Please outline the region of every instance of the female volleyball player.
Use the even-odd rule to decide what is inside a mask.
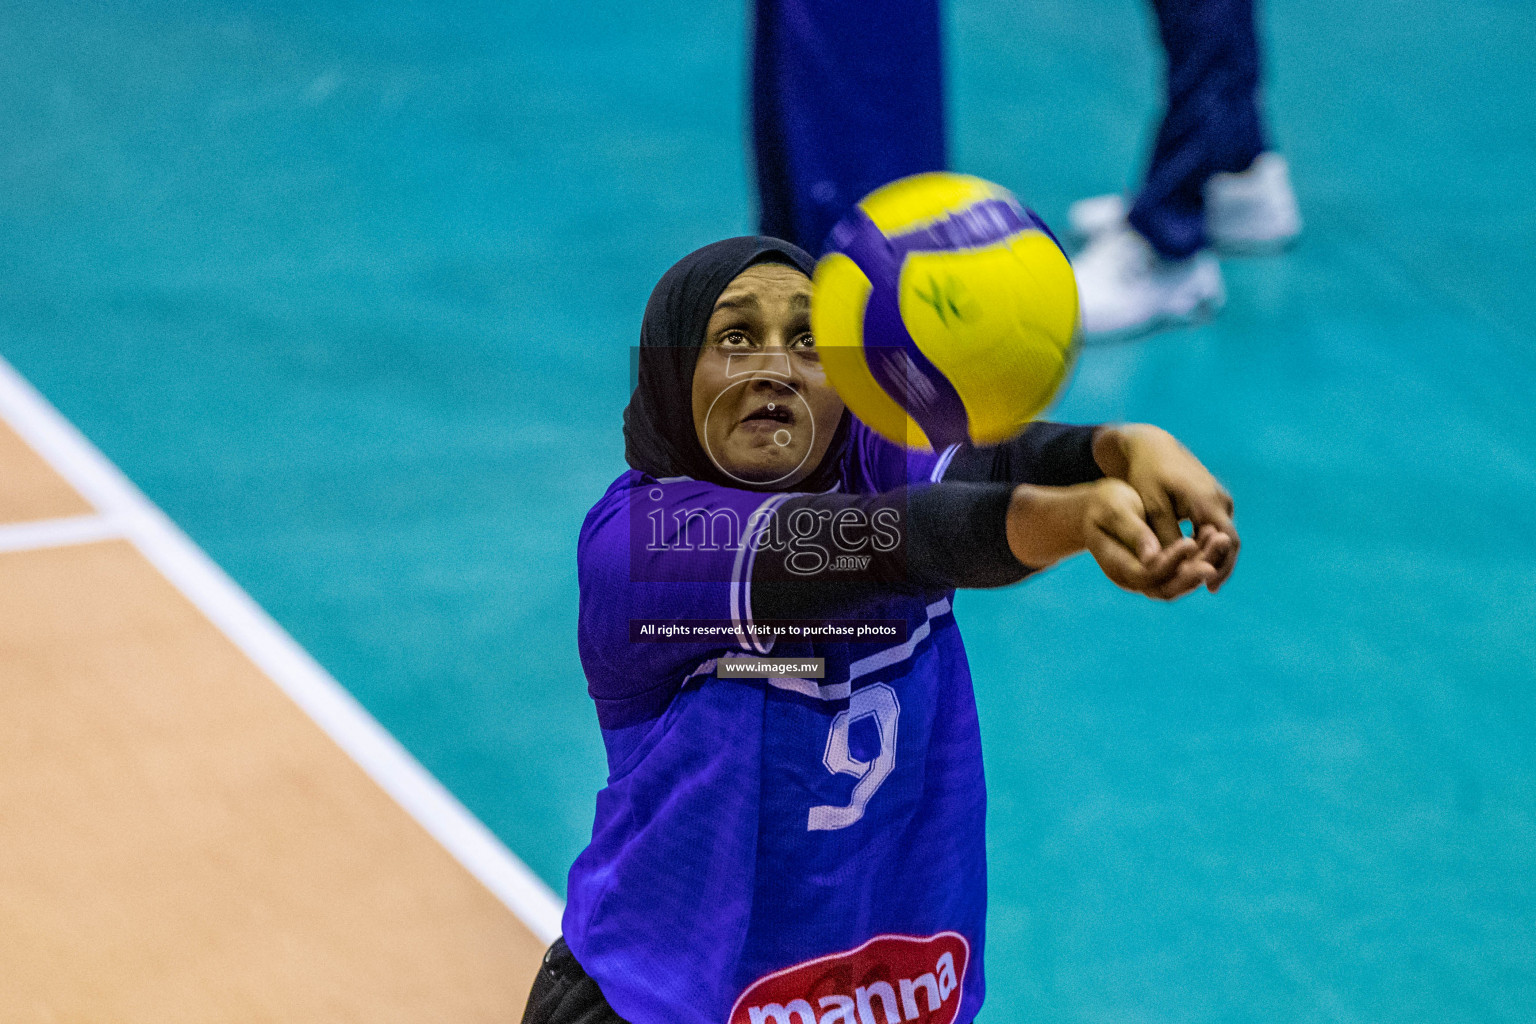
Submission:
[[[986,884],[982,761],[972,684],[950,601],[954,588],[1004,586],[1085,548],[1118,586],[1164,600],[1225,582],[1239,550],[1230,497],[1200,463],[1166,433],[1146,425],[1083,427],[1039,423],[1000,447],[914,454],[883,441],[849,415],[823,375],[809,327],[811,257],[785,242],[739,237],[702,248],[672,267],[653,291],[643,321],[637,385],[624,418],[628,470],[587,515],[578,544],[580,653],[603,733],[611,775],[598,799],[592,842],[571,867],[562,939],[549,950],[530,997],[525,1022],[673,1024],[968,1024],[980,1009]],[[736,678],[730,662],[771,652],[775,658],[824,659],[821,678]],[[827,625],[814,639],[789,631],[791,621]],[[861,625],[885,638],[850,635]]]

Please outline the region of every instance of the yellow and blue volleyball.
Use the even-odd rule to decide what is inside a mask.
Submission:
[[[930,172],[901,179],[870,193],[832,230],[829,250],[815,269],[811,325],[827,376],[853,414],[881,435],[911,449],[940,450],[954,443],[996,444],[1016,435],[1049,406],[1068,376],[1076,353],[1079,323],[1078,292],[1068,257],[1043,222],[1004,188],[973,176]]]

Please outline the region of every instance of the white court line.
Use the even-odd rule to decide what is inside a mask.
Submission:
[[[84,519],[112,532],[91,539],[120,535],[132,541],[150,562],[219,628],[432,836],[547,944],[559,935],[563,906],[557,895],[449,792],[323,668],[8,363],[0,357],[0,415],[103,515],[51,520],[54,536],[89,531]]]
[[[108,517],[97,515],[76,516],[0,525],[0,552],[12,552],[81,544],[123,537],[123,531],[117,523]]]

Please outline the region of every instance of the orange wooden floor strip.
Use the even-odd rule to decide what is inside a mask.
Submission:
[[[350,761],[125,541],[0,555],[0,956],[7,977],[0,987],[0,1020],[202,1021],[227,1020],[514,1021],[542,948],[529,932]]]
[[[0,421],[0,523],[6,523],[65,517],[87,514],[92,511],[90,505],[82,498],[4,423]]]
[[[0,1022],[44,1022],[518,1021],[543,943],[375,783],[127,540],[0,552]],[[8,430],[0,429],[0,515],[22,520],[87,513],[90,507]]]

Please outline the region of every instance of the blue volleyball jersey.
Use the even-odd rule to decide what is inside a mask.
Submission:
[[[611,774],[598,800],[592,841],[571,868],[563,927],[567,943],[619,1014],[635,1024],[967,1024],[981,1006],[985,898],[984,789],[979,734],[969,669],[948,593],[890,597],[861,611],[864,618],[905,620],[908,635],[901,642],[765,641],[753,636],[750,577],[764,512],[786,498],[685,479],[661,480],[630,470],[615,482],[588,515],[579,540],[580,653],[602,729]],[[843,460],[841,489],[873,493],[941,476],[944,458],[905,453],[857,425]],[[720,679],[715,672],[720,659],[768,654],[826,659],[823,679]],[[645,621],[709,620],[729,624],[721,636],[655,643],[633,632]]]

